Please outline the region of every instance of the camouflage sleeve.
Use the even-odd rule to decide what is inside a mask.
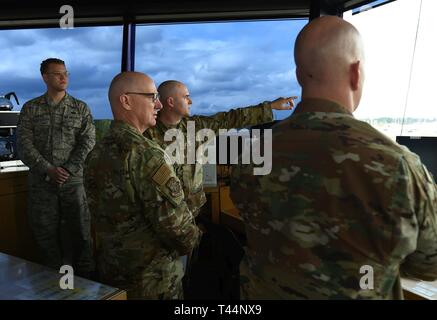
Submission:
[[[401,271],[406,274],[424,280],[431,281],[437,279],[437,187],[432,177],[424,165],[416,158],[414,164],[411,160],[404,164],[407,173],[405,177],[408,187],[405,197],[406,201],[405,206],[409,203],[416,214],[418,232],[416,250],[406,258],[404,262],[401,266]],[[411,223],[407,218],[405,223]],[[407,226],[404,230],[408,230]]]
[[[197,244],[200,238],[201,232],[196,225],[192,214],[184,201],[184,195],[181,184],[174,171],[173,167],[165,163],[164,158],[155,156],[152,158],[143,156],[141,160],[137,162],[137,173],[132,175],[133,182],[144,204],[146,217],[151,221],[156,233],[165,244],[170,248],[177,250],[180,255],[188,254]]]
[[[20,159],[32,170],[43,175],[47,173],[47,170],[53,165],[48,161],[47,161],[35,147],[34,142],[33,125],[33,121],[31,113],[30,105],[26,103],[22,108],[19,118],[17,126],[17,147]]]
[[[273,121],[273,114],[270,103],[266,101],[260,104],[243,108],[233,109],[227,112],[220,112],[212,116],[192,116],[187,120],[195,121],[196,126],[196,130],[207,128],[214,130],[217,135],[219,129],[224,129],[241,128]]]
[[[90,151],[91,151],[95,144],[95,129],[92,116],[90,110],[85,103],[83,110],[81,129],[76,139],[76,144],[72,152],[70,157],[62,166],[73,175],[77,175],[83,167],[85,159]]]

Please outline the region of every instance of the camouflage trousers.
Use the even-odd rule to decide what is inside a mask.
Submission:
[[[59,270],[60,266],[65,264],[72,265],[76,275],[87,277],[93,272],[94,268],[91,237],[90,230],[90,215],[86,199],[83,183],[67,184],[61,187],[45,182],[41,181],[37,183],[30,181],[29,196],[29,223],[41,255],[42,263],[52,268]]]
[[[127,299],[132,300],[179,300],[184,298],[182,281],[183,273],[183,266],[179,258],[175,260],[167,257],[166,261],[152,261],[149,265],[145,266],[134,262],[123,264],[119,261],[114,264],[98,254],[97,263],[97,267],[99,275],[99,281],[108,285],[122,289],[127,292]],[[120,269],[123,265],[126,268]]]
[[[158,293],[154,294],[147,291],[149,290],[144,290],[146,286],[137,286],[127,291],[127,299],[132,300],[181,300],[184,298],[183,291],[182,281],[175,281],[172,285],[168,290],[162,293]],[[143,279],[146,280],[148,279]]]

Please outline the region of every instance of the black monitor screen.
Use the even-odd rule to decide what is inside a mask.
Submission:
[[[437,177],[437,137],[419,137],[401,136],[397,136],[396,139],[397,142],[409,148],[409,150],[415,153],[420,156],[422,162],[433,175],[435,180]]]

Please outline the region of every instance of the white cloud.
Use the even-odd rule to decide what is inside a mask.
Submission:
[[[419,18],[420,1],[404,0],[398,0],[393,2],[353,16],[345,18],[356,26],[363,38],[366,52],[366,80],[363,97],[360,105],[355,114],[359,118],[396,117],[402,117],[406,106],[406,116],[418,118],[423,117],[432,118],[437,116],[437,108],[433,105],[434,76],[437,71],[437,63],[434,58],[437,54],[437,46],[433,36],[437,28],[437,21],[432,17],[437,8],[437,2],[433,0],[423,0],[416,49],[415,47],[417,26]],[[413,71],[410,89],[409,84],[411,67]],[[413,64],[414,48],[416,50]]]
[[[210,113],[226,110],[232,107],[248,105],[282,96],[298,94],[293,68],[292,48],[297,31],[306,22],[302,21],[267,21],[269,22],[221,23],[137,26],[136,69],[152,76],[157,84],[167,79],[177,79],[187,83],[194,99],[193,113]],[[58,57],[66,61],[67,67],[72,74],[69,89],[71,93],[89,104],[96,118],[111,117],[106,98],[107,89],[112,78],[120,70],[122,35],[122,27],[92,27],[69,30],[47,29],[0,31],[0,43],[3,47],[0,69],[0,92],[16,91],[20,101],[25,101],[43,93],[45,88],[39,73],[40,62],[49,57]]]

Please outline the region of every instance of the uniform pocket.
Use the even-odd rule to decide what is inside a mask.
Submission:
[[[82,124],[81,118],[79,114],[75,113],[71,113],[69,114],[64,116],[62,122],[62,126],[61,126],[65,141],[68,144],[75,139],[76,135],[80,132]]]
[[[37,146],[38,147],[42,147],[48,141],[49,137],[50,127],[51,123],[49,114],[41,114],[33,117],[32,121],[33,123],[33,130],[34,140]]]
[[[79,114],[75,113],[72,113],[64,117],[63,122],[64,127],[77,129],[81,128],[82,124],[81,118]]]

